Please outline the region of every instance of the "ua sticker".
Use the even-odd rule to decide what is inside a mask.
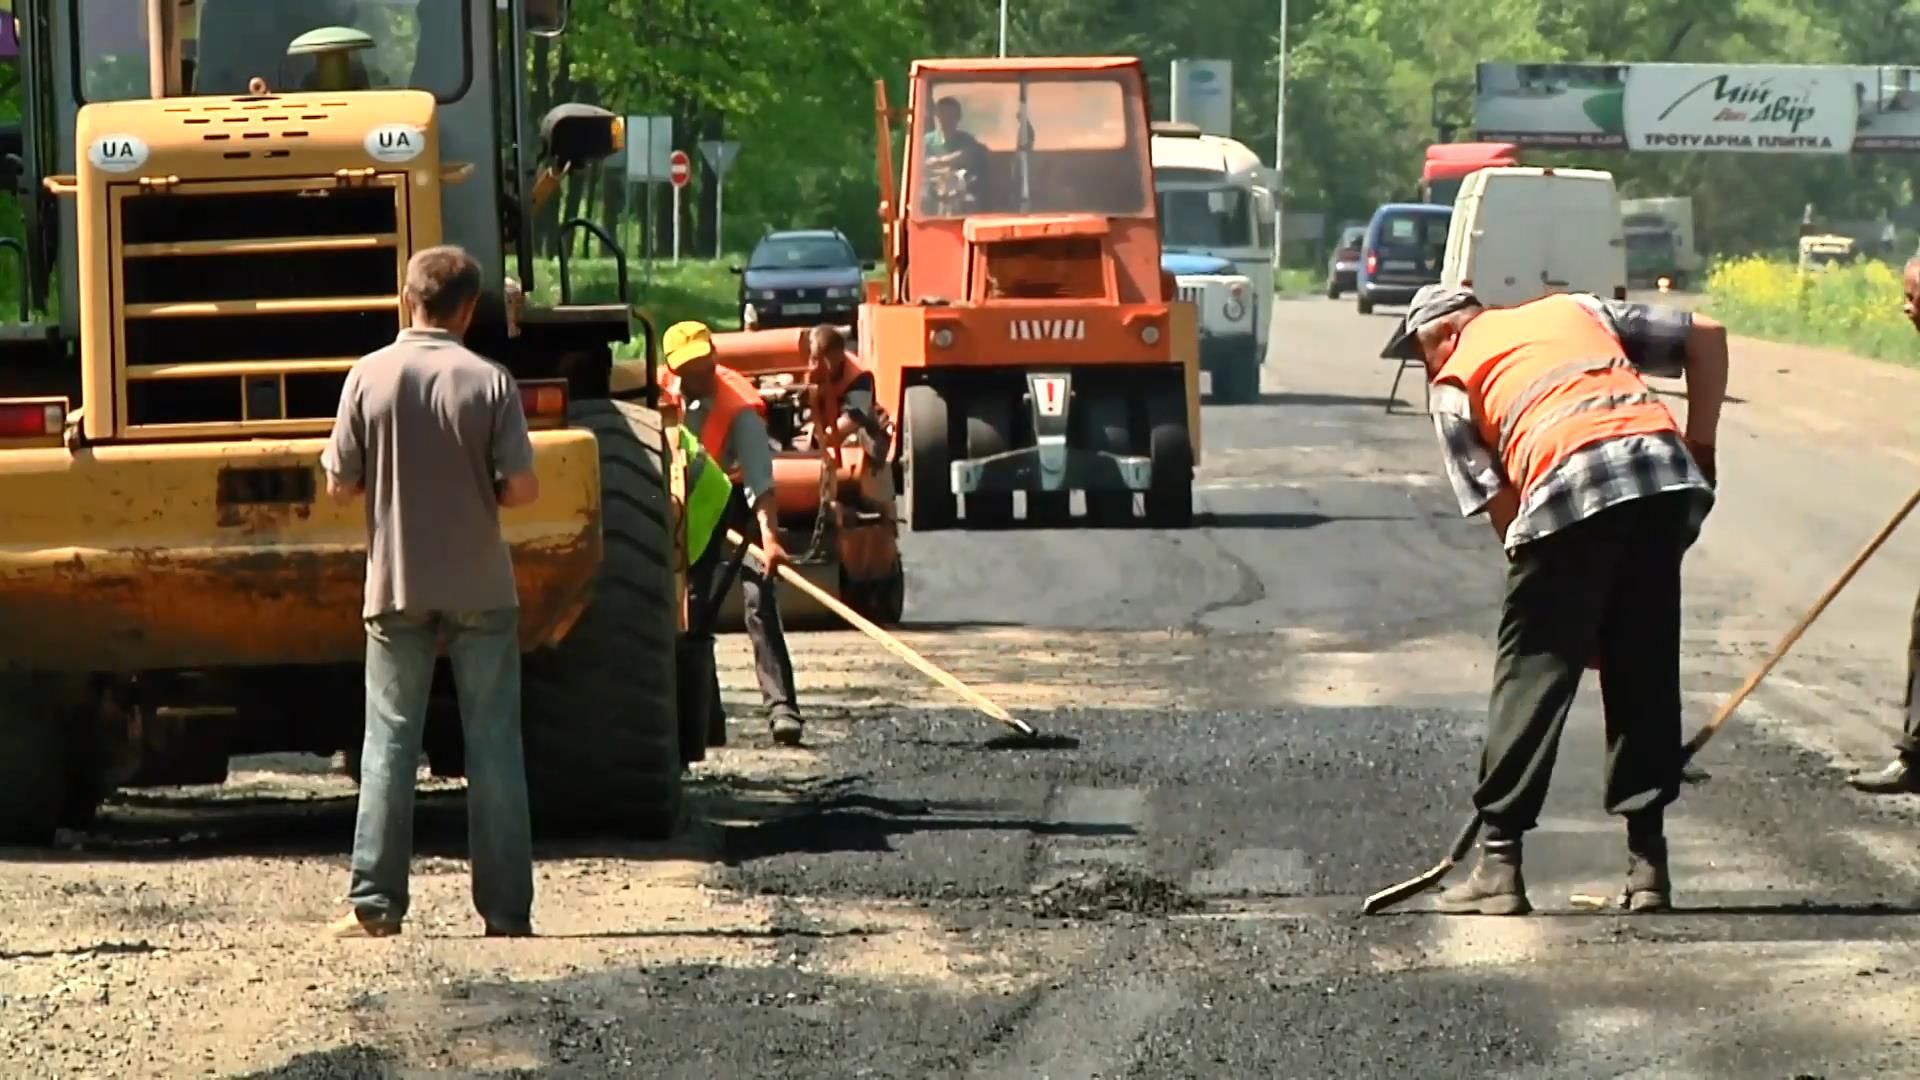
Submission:
[[[125,134],[113,134],[96,138],[89,148],[88,156],[90,164],[95,168],[109,173],[127,173],[137,170],[147,162],[150,154],[149,147],[138,137]]]
[[[425,147],[425,132],[423,128],[410,125],[381,125],[368,133],[365,140],[365,148],[370,157],[383,162],[396,163],[409,161],[420,155]]]

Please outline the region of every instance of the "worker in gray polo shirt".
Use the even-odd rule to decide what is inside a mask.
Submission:
[[[489,936],[530,935],[533,888],[529,811],[521,736],[518,601],[511,559],[499,526],[499,508],[529,504],[539,497],[532,450],[517,384],[506,370],[462,346],[480,293],[480,266],[461,248],[437,247],[417,252],[408,264],[404,300],[410,323],[393,344],[359,360],[346,378],[331,439],[322,456],[329,493],[343,505],[364,494],[369,540],[363,616],[366,628],[366,726],[348,901],[353,909],[330,928],[339,937],[385,937],[399,932],[407,913],[414,785],[439,639],[444,637],[456,682],[465,741],[473,899]]]

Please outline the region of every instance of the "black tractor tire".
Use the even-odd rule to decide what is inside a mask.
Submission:
[[[1357,294],[1356,305],[1358,314],[1365,316],[1373,314],[1374,306],[1373,302],[1366,298],[1364,294]]]
[[[966,401],[966,452],[969,459],[978,459],[1006,452],[1011,448],[1012,402],[1005,397],[989,393],[974,396]],[[1014,522],[1014,498],[1011,492],[969,494],[965,504],[968,528],[1006,528]]]
[[[526,655],[523,667],[523,735],[532,821],[536,836],[595,834],[637,839],[662,839],[672,834],[679,817],[682,771],[677,694],[674,527],[664,468],[665,434],[659,414],[638,403],[587,399],[570,407],[570,423],[592,431],[599,442],[602,555],[586,609],[558,645]]]
[[[905,487],[908,525],[911,531],[923,533],[952,529],[958,513],[958,498],[953,494],[950,476],[951,453],[949,415],[946,400],[935,387],[922,384],[907,387],[905,393]]]
[[[1097,451],[1127,455],[1134,454],[1129,400],[1120,393],[1103,393],[1089,397],[1087,404],[1087,432],[1090,446]],[[1086,492],[1086,515],[1091,526],[1107,528],[1128,527],[1134,523],[1134,492],[1126,490],[1090,490]]]
[[[1144,499],[1147,521],[1153,528],[1190,528],[1193,522],[1193,458],[1188,429],[1184,421],[1168,421],[1155,424],[1151,432],[1150,455],[1152,466],[1152,484]]]
[[[37,707],[30,678],[22,673],[0,674],[0,845],[43,846],[52,843],[56,829],[72,816],[73,807],[69,805],[70,770],[66,767],[66,747],[58,712]]]

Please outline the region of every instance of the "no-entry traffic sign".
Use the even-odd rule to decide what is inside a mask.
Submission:
[[[676,189],[683,188],[690,180],[690,161],[688,156],[684,151],[676,149],[672,153],[669,159],[669,178],[672,184]]]

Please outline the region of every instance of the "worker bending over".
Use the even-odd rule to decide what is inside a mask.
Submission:
[[[698,438],[706,453],[726,470],[734,483],[722,522],[762,549],[766,565],[741,575],[745,625],[753,646],[755,670],[775,742],[797,746],[804,726],[798,709],[792,665],[777,604],[775,585],[779,568],[789,561],[779,536],[770,438],[765,424],[765,406],[753,383],[722,364],[708,327],[695,321],[670,326],[662,337],[667,371],[661,383],[681,404],[683,426]],[[716,610],[731,584],[732,575],[722,554],[725,545],[711,544],[689,572],[689,604],[695,611]],[[720,707],[717,675],[711,689],[716,711]]]
[[[813,417],[815,446],[839,448],[858,436],[867,453],[866,462],[871,471],[883,466],[890,449],[890,438],[875,406],[875,386],[872,374],[847,353],[845,335],[837,328],[823,323],[808,332],[809,382],[814,391],[810,404]]]
[[[1487,309],[1469,291],[1434,285],[1419,290],[1383,357],[1424,360],[1445,468],[1465,516],[1486,512],[1509,558],[1486,740],[1474,800],[1486,830],[1472,878],[1441,895],[1440,907],[1448,912],[1508,915],[1530,911],[1522,874],[1522,836],[1538,822],[1566,717],[1590,657],[1605,670],[1606,809],[1626,818],[1629,861],[1622,903],[1632,911],[1662,910],[1672,903],[1663,810],[1678,796],[1682,752],[1679,680],[1681,562],[1714,502],[1714,442],[1728,375],[1725,328],[1704,316],[1584,295],[1553,295],[1511,308]],[[1684,432],[1642,378],[1643,374],[1686,377],[1687,420]]]

